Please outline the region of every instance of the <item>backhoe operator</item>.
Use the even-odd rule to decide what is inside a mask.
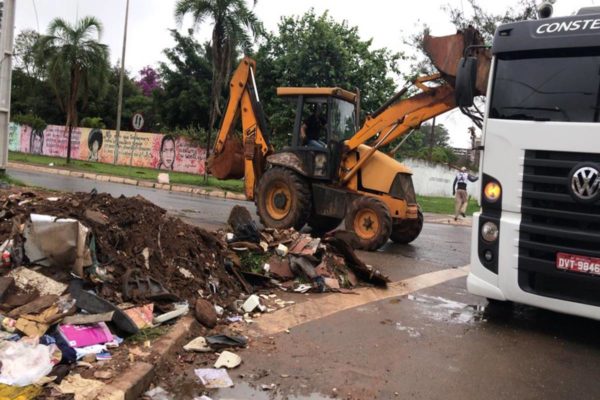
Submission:
[[[301,139],[303,144],[310,147],[325,148],[326,144],[320,140],[321,134],[325,129],[327,121],[322,111],[322,106],[319,104],[315,104],[311,114],[303,121],[301,128]]]

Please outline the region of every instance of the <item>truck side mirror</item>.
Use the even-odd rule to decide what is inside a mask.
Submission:
[[[455,100],[458,107],[472,107],[476,91],[477,69],[478,65],[476,57],[467,57],[465,58],[461,58],[458,65],[455,86]]]

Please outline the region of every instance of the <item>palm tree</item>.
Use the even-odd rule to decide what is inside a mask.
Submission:
[[[263,33],[263,26],[252,10],[247,7],[246,0],[178,0],[175,7],[175,19],[180,24],[186,15],[191,14],[195,29],[207,20],[212,21],[213,25],[211,45],[212,71],[211,102],[209,118],[209,127],[207,147],[207,153],[210,148],[211,134],[217,119],[221,114],[220,100],[223,87],[232,68],[232,59],[237,48],[241,48],[245,53],[251,50],[252,44],[252,37],[256,38]],[[257,0],[253,0],[255,6]]]
[[[87,106],[87,99],[92,85],[105,83],[109,66],[107,46],[99,42],[102,31],[102,23],[94,17],[87,16],[71,24],[60,18],[53,19],[48,28],[47,35],[41,36],[36,45],[38,63],[45,66],[48,76],[48,80],[55,94],[57,102],[60,108],[66,115],[66,124],[68,132],[67,164],[70,160],[72,131],[78,120],[78,104],[81,100],[82,107]]]

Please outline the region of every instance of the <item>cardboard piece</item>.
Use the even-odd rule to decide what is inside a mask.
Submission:
[[[31,288],[35,288],[38,291],[40,295],[61,295],[67,289],[67,285],[47,277],[40,273],[28,268],[21,266],[9,272],[8,276],[14,279],[16,286],[22,290],[31,291]]]
[[[150,303],[145,305],[125,310],[124,311],[133,321],[139,329],[149,328],[153,326],[153,312],[154,304]]]
[[[26,225],[24,233],[25,240],[25,255],[34,263],[46,266],[69,266],[77,276],[83,276],[83,268],[92,264],[91,254],[87,244],[89,229],[74,219],[57,218],[53,216],[37,214],[30,214],[30,220]]]
[[[80,325],[93,324],[101,322],[108,322],[112,320],[114,313],[114,311],[107,312],[98,314],[78,314],[71,316],[65,317],[62,322],[68,325]]]

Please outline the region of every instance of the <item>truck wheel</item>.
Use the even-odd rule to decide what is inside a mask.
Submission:
[[[341,222],[341,219],[330,217],[325,216],[311,215],[307,223],[311,228],[311,233],[315,236],[321,236],[328,232],[333,230],[339,226]]]
[[[422,230],[424,218],[421,210],[419,210],[417,219],[404,220],[397,224],[393,225],[392,232],[390,237],[393,242],[400,244],[407,244],[415,240],[420,234]]]
[[[385,244],[388,240],[390,236],[392,228],[392,219],[387,205],[378,199],[373,197],[363,196],[353,201],[345,220],[346,229],[355,233],[357,237],[357,248],[372,251],[376,250]]]
[[[257,212],[263,225],[268,227],[280,229],[293,228],[300,230],[305,224],[311,212],[311,193],[308,184],[298,175],[290,170],[283,168],[274,167],[266,171],[259,181],[256,192],[255,201]]]

